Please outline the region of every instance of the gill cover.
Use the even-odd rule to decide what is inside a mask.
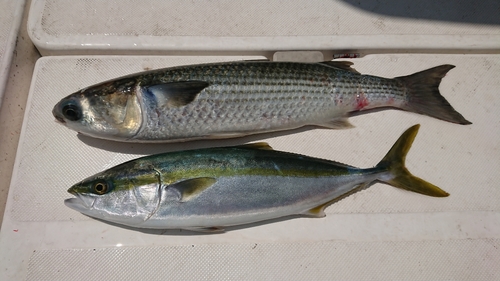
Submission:
[[[142,112],[140,103],[136,93],[136,89],[135,82],[129,80],[125,81],[108,82],[85,89],[70,95],[64,98],[54,106],[53,113],[54,117],[61,123],[71,129],[83,134],[99,138],[112,139],[118,140],[131,137],[137,134],[142,124]]]
[[[137,226],[146,221],[155,214],[159,207],[161,198],[161,177],[155,169],[151,167],[145,167],[128,162],[92,176],[73,186],[67,191],[77,197],[65,200],[65,205],[88,216],[107,221],[133,226]]]

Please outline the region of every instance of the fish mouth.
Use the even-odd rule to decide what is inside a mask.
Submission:
[[[65,124],[65,120],[61,117],[59,116],[55,116],[57,122],[63,124]]]
[[[64,204],[68,207],[77,211],[84,213],[92,209],[93,209],[93,205],[95,201],[95,199],[86,197],[79,194],[75,194],[76,197],[67,199],[64,200]]]

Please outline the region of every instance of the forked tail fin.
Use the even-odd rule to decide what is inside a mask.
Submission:
[[[456,66],[451,65],[443,65],[425,70],[411,75],[393,78],[402,82],[406,86],[408,97],[408,104],[402,109],[430,116],[436,118],[454,123],[463,124],[473,124],[467,120],[451,106],[449,102],[439,93],[439,84],[448,71]]]
[[[414,176],[405,168],[405,158],[411,146],[420,126],[417,124],[406,130],[395,143],[386,155],[377,165],[377,167],[384,168],[390,172],[391,176],[386,179],[378,179],[381,181],[396,187],[434,197],[445,197],[449,195],[448,193],[436,186],[424,180]]]

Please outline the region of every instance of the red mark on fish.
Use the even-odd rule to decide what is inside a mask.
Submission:
[[[395,104],[393,103],[395,102],[394,97],[390,97],[387,102],[387,104],[391,105]]]
[[[360,110],[364,108],[369,105],[369,102],[367,98],[364,94],[365,93],[359,93],[361,94],[357,94],[355,99],[356,103],[356,110]]]

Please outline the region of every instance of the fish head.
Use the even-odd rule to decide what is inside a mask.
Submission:
[[[158,209],[161,194],[160,193],[161,182],[156,171],[128,171],[124,170],[121,174],[114,174],[108,170],[97,175],[86,179],[79,183],[74,185],[67,190],[76,197],[64,200],[65,205],[72,209],[94,218],[115,223],[138,227],[144,222],[148,220]]]
[[[129,79],[125,79],[117,82],[107,82],[81,90],[66,97],[59,101],[54,107],[52,112],[57,121],[69,128],[85,135],[100,138],[116,140],[122,140],[132,137],[137,134],[142,124],[142,112],[140,103],[136,93],[137,88],[135,80]]]

